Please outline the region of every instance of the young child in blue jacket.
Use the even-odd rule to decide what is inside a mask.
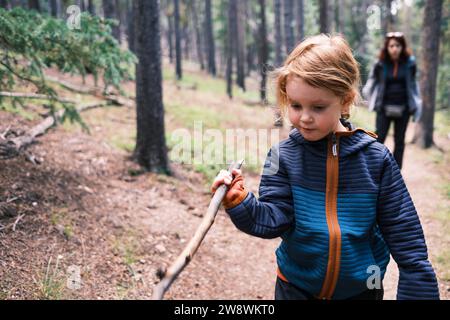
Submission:
[[[241,170],[234,170],[231,175],[222,170],[213,182],[212,193],[223,183],[229,186],[223,205],[236,227],[246,233],[263,238],[281,237],[282,241],[276,252],[278,268],[274,299],[383,299],[382,282],[391,253],[399,268],[398,299],[440,299],[435,273],[428,259],[427,248],[418,216],[397,164],[389,150],[377,141],[374,133],[353,126],[348,120],[351,107],[358,98],[359,72],[357,63],[347,42],[340,36],[317,35],[306,39],[291,52],[283,66],[276,70],[276,84],[278,103],[294,127],[287,138],[271,148],[266,159],[259,189],[259,199],[245,188]]]

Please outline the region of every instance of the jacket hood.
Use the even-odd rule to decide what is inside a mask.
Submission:
[[[356,153],[377,141],[377,135],[372,132],[355,126],[350,122],[340,118],[341,123],[350,131],[335,133],[339,146],[339,157],[344,157]],[[304,146],[307,150],[317,155],[326,157],[328,149],[328,141],[332,139],[333,132],[321,139],[316,141],[312,141],[306,140],[302,134],[295,128],[289,132],[289,137],[299,144]]]

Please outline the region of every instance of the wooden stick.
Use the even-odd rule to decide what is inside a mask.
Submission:
[[[0,91],[0,96],[12,98],[22,98],[44,100],[52,100],[52,97],[49,96],[44,94],[29,93],[17,92],[10,92]],[[57,101],[64,103],[76,103],[76,101],[71,99],[63,98],[56,98],[56,102]]]
[[[162,300],[165,293],[173,282],[181,272],[189,263],[198,249],[202,241],[213,224],[221,203],[228,189],[227,185],[222,184],[216,191],[208,207],[206,214],[194,235],[181,253],[167,270],[162,277],[160,282],[155,287],[153,291],[152,300]],[[231,173],[233,169],[240,169],[244,160],[240,160],[231,164],[228,170]]]
[[[22,215],[19,215],[15,221],[12,226],[12,229],[15,233],[17,223],[26,215],[24,214],[20,214]]]

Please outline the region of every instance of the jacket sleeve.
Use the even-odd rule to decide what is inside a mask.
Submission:
[[[413,116],[413,121],[416,122],[421,118],[423,106],[422,105],[422,99],[419,86],[419,82],[416,79],[416,74],[417,66],[416,68],[415,58],[411,58],[411,84],[412,96],[413,102],[415,106],[415,110]]]
[[[398,165],[390,152],[386,148],[384,156],[380,190],[378,202],[378,207],[377,218],[382,234],[399,269],[399,279],[397,295],[397,300],[418,299],[439,299],[439,292],[435,273],[432,266],[428,260],[427,248],[421,224],[414,205],[400,172]]]
[[[379,78],[378,80],[379,74],[379,64],[377,61],[372,67],[368,77],[367,81],[362,90],[363,96],[366,100],[370,100],[372,95],[374,91],[375,86],[379,83]]]
[[[292,194],[287,174],[280,160],[278,147],[272,147],[267,156],[259,188],[259,199],[257,199],[253,193],[249,192],[246,197],[241,203],[234,207],[226,210],[235,226],[242,231],[251,235],[263,238],[275,238],[281,235],[290,228],[294,220],[294,214]]]

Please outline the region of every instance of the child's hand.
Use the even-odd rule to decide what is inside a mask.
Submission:
[[[228,190],[222,202],[225,208],[229,209],[239,204],[243,200],[244,200],[248,192],[244,186],[244,179],[242,173],[240,169],[233,169],[231,174],[225,170],[221,170],[215,179],[211,187],[211,192],[214,194],[217,189],[220,185],[224,184],[228,186]]]

